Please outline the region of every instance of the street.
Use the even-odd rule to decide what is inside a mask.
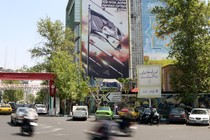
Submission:
[[[10,115],[0,115],[0,140],[23,140],[27,139],[36,140],[89,140],[88,135],[83,131],[90,130],[95,125],[94,118],[90,117],[87,121],[73,121],[68,117],[55,117],[43,116],[39,116],[38,125],[35,130],[35,134],[33,137],[25,136],[20,133],[20,126],[12,126],[10,123]],[[138,128],[134,137],[113,137],[114,140],[137,140],[141,139],[146,140],[156,140],[154,139],[161,140],[210,140],[210,130],[209,126],[189,126],[182,124],[169,124],[151,125],[147,125],[137,125]]]

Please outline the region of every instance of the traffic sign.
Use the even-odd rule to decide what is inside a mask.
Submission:
[[[106,100],[109,102],[121,102],[121,98],[122,96],[121,92],[108,92],[105,97],[105,101]]]

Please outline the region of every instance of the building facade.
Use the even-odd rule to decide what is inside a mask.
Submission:
[[[128,22],[129,52],[127,51],[129,56],[125,63],[120,61],[122,60],[118,57],[113,57],[114,55],[112,53],[117,54],[119,52],[114,50],[111,52],[106,48],[105,51],[101,46],[103,45],[96,45],[93,43],[97,43],[98,40],[91,39],[85,42],[83,38],[88,38],[88,34],[83,33],[86,32],[91,32],[88,25],[86,25],[88,16],[83,15],[88,13],[88,7],[90,4],[90,8],[96,7],[100,7],[96,14],[106,15],[103,12],[99,13],[100,8],[105,11],[107,10],[109,13],[109,8],[116,6],[117,0],[113,0],[108,3],[108,1],[98,0],[69,0],[66,9],[66,27],[69,27],[73,29],[76,36],[75,41],[75,52],[77,52],[78,56],[75,61],[79,64],[85,63],[84,67],[86,68],[87,75],[91,76],[91,72],[94,73],[92,77],[105,78],[118,78],[122,77],[126,78],[128,77],[133,79],[137,81],[137,65],[144,65],[144,58],[151,60],[166,60],[169,54],[170,48],[167,44],[169,43],[169,39],[162,40],[156,37],[154,28],[155,24],[155,15],[150,13],[151,8],[157,5],[164,5],[158,0],[122,0],[122,3],[118,6],[126,6],[128,12],[123,15],[129,14],[127,19],[122,22],[123,24],[127,21]],[[95,49],[94,51],[89,50],[86,45],[86,50],[82,49],[85,45],[90,43]],[[112,74],[108,69],[105,71],[106,67],[102,67],[101,64],[106,62],[107,67],[116,73]],[[107,38],[103,36],[98,37],[100,34],[93,34],[102,40],[107,40]],[[102,60],[97,62],[99,54],[101,56],[108,55]],[[85,56],[89,58],[92,54],[90,61],[89,61],[84,57],[85,53],[90,54],[90,56]],[[208,5],[209,0],[200,0]],[[107,65],[111,60],[116,61],[111,65]],[[116,25],[116,21],[110,21]],[[122,56],[125,58],[127,54]],[[103,6],[107,9],[103,9],[102,5]],[[99,53],[99,50],[104,53]],[[118,28],[122,31],[124,29]],[[100,73],[101,70],[105,70]],[[89,52],[89,53],[84,52],[86,51]],[[120,51],[120,53],[124,51]]]

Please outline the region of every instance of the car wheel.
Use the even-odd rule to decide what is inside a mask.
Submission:
[[[11,118],[11,124],[13,124],[14,123],[12,117]]]
[[[16,127],[17,123],[16,118],[15,120],[14,118],[13,123]]]

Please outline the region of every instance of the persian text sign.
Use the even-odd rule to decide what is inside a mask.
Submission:
[[[138,98],[160,98],[161,96],[161,66],[157,65],[142,65],[138,67]]]

